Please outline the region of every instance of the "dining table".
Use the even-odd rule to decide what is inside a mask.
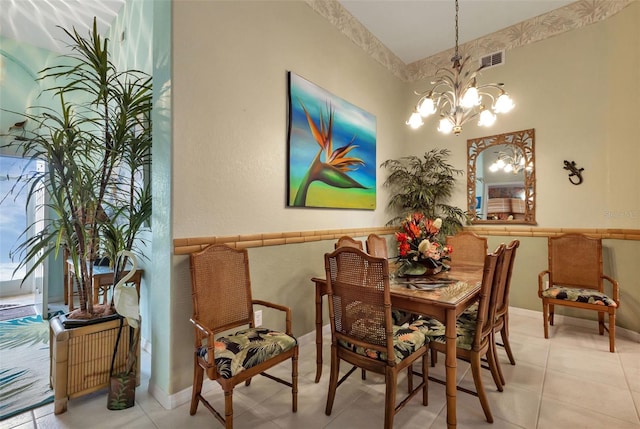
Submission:
[[[460,314],[477,300],[480,290],[483,272],[483,267],[476,265],[461,265],[454,269],[429,276],[414,276],[402,277],[391,274],[390,283],[391,304],[393,308],[435,318],[445,325],[446,346],[445,367],[446,400],[447,408],[447,428],[456,428],[457,423],[456,412],[456,397],[457,393],[456,380],[457,363],[456,352],[456,320]],[[319,383],[322,373],[322,336],[323,314],[322,297],[328,294],[326,278],[313,277],[311,280],[315,286],[316,362],[316,373],[315,382]]]

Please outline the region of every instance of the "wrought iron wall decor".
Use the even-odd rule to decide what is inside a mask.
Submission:
[[[584,168],[577,168],[575,161],[570,161],[564,160],[564,169],[571,171],[568,177],[570,182],[575,185],[579,185],[583,182],[582,171],[584,171]]]

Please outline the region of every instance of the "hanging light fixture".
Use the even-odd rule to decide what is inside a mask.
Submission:
[[[477,81],[478,73],[483,69],[484,64],[474,71],[465,70],[471,57],[462,58],[459,54],[458,41],[458,0],[455,0],[455,52],[451,60],[453,64],[452,69],[442,68],[436,71],[435,81],[431,82],[433,88],[422,93],[414,92],[420,97],[410,118],[406,124],[417,130],[423,123],[423,118],[439,111],[441,116],[438,131],[448,134],[452,132],[457,135],[462,131],[462,125],[471,120],[477,118],[479,126],[490,126],[496,121],[496,114],[509,112],[514,106],[513,101],[504,90],[502,83],[492,83],[479,85]],[[490,105],[483,104],[490,101]]]
[[[489,170],[492,172],[496,172],[500,170],[509,173],[517,174],[524,169],[531,171],[533,167],[533,164],[525,165],[525,159],[521,150],[510,146],[510,154],[503,151],[498,152],[498,156],[496,161],[490,165]]]

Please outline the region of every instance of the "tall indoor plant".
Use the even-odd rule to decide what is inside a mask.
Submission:
[[[389,188],[391,197],[388,204],[388,209],[395,215],[386,225],[398,225],[409,216],[415,213],[420,213],[430,219],[442,219],[440,233],[446,236],[453,234],[468,223],[468,215],[458,207],[448,205],[447,201],[451,196],[455,186],[455,175],[461,175],[463,171],[455,168],[446,161],[451,152],[447,149],[439,149],[435,148],[426,152],[422,157],[410,156],[385,161],[380,166],[389,170],[389,175],[384,183],[385,187]]]
[[[43,69],[38,78],[46,93],[52,93],[59,101],[59,108],[35,107],[22,114],[26,120],[21,128],[13,131],[13,138],[7,145],[21,156],[46,161],[46,171],[25,173],[20,177],[16,189],[27,192],[27,205],[35,199],[35,190],[43,186],[46,194],[44,205],[50,213],[43,230],[33,236],[28,235],[32,225],[27,226],[11,255],[20,259],[18,269],[29,266],[26,277],[51,255],[61,258],[65,249],[73,263],[74,277],[81,307],[70,314],[70,318],[89,319],[114,312],[113,301],[100,309],[93,304],[92,281],[94,262],[101,257],[115,264],[113,285],[117,284],[126,268],[128,258],[115,258],[120,251],[127,250],[143,257],[141,233],[148,229],[151,212],[151,195],[148,177],[151,160],[151,135],[152,81],[150,76],[138,70],[119,71],[110,59],[108,39],[101,39],[94,19],[92,31],[85,38],[75,30],[62,29],[70,39],[70,53],[59,64]]]

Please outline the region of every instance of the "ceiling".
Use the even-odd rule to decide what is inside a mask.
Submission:
[[[86,36],[93,23],[93,19],[95,15],[99,34],[104,35],[124,4],[126,0],[0,0],[0,34],[8,38],[55,52],[64,53],[69,39],[57,25],[69,30],[74,26],[81,36]]]
[[[455,41],[455,4],[453,0],[338,0],[353,16],[406,64],[420,60],[454,47]],[[559,8],[574,2],[563,0],[459,0],[459,41],[460,45],[480,37]]]
[[[453,0],[338,0],[351,14],[406,64],[425,58],[453,47],[455,39],[454,26],[455,7]],[[82,35],[86,35],[92,20],[96,15],[99,32],[103,35],[124,4],[126,0],[0,0],[0,34],[12,39],[57,52],[64,52],[67,38],[58,26],[70,29],[73,25]],[[573,2],[564,0],[460,0],[459,11],[459,35],[461,44],[563,6]]]

